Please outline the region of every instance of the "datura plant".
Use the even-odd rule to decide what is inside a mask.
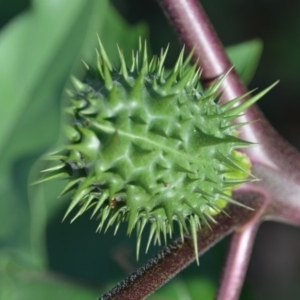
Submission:
[[[178,225],[182,240],[185,233],[191,234],[193,240],[196,258],[198,258],[197,243],[197,231],[214,221],[214,216],[222,212],[228,202],[243,206],[231,198],[232,190],[239,185],[255,179],[250,173],[251,163],[247,156],[238,150],[252,145],[238,137],[238,129],[246,123],[232,122],[248,107],[260,98],[268,89],[241,104],[242,96],[222,105],[217,102],[221,95],[218,91],[224,77],[205,90],[199,85],[200,71],[196,65],[190,66],[191,54],[184,61],[184,51],[182,51],[173,69],[166,71],[163,65],[168,51],[162,51],[160,56],[148,59],[146,46],[141,43],[138,51],[133,54],[130,67],[119,49],[120,67],[115,68],[110,61],[100,41],[96,67],[85,64],[88,70],[84,80],[73,79],[75,90],[68,92],[70,104],[66,111],[72,116],[66,130],[68,142],[63,149],[51,154],[48,158],[57,162],[54,166],[44,171],[50,174],[41,181],[57,178],[67,179],[67,184],[61,194],[72,192],[72,200],[65,216],[76,208],[78,210],[73,220],[88,210],[99,219],[98,231],[114,226],[116,232],[121,222],[128,222],[128,235],[136,228],[137,234],[137,257],[139,251],[142,234],[146,224],[150,223],[150,230],[147,249],[152,241],[160,244],[161,236],[165,239],[173,234],[173,227]]]

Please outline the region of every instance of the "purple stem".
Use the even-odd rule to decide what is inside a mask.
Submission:
[[[220,283],[216,300],[238,300],[242,288],[246,273],[255,237],[259,224],[258,222],[254,222],[242,229],[236,231],[232,235],[224,269]]]
[[[255,215],[247,222],[238,228],[233,233],[230,243],[225,265],[221,279],[216,300],[237,300],[239,297],[246,273],[255,237],[256,233],[261,222],[264,218],[266,213],[266,209],[269,205],[271,200],[263,191],[260,191],[260,195],[262,195],[264,201],[259,209],[257,209]],[[236,193],[246,193],[254,189],[249,185],[244,185],[237,190]],[[259,194],[259,188],[257,189],[257,193]]]
[[[179,239],[169,245],[153,258],[143,267],[136,271],[110,291],[98,300],[138,300],[142,299],[164,284],[195,259],[193,242],[190,236],[186,236],[183,242]],[[198,244],[199,256],[225,236],[229,234],[236,228],[240,227],[244,222],[244,220],[257,219],[257,213],[265,204],[263,195],[255,192],[242,191],[235,193],[234,198],[247,206],[253,208],[253,210],[242,208],[236,205],[229,204],[225,210],[225,214],[220,214],[215,217],[216,223],[212,223],[210,228],[206,228],[198,232]]]
[[[235,300],[239,299],[239,297],[246,273],[255,237],[259,225],[258,223],[254,223],[247,226],[243,229],[234,232],[231,239],[227,257],[226,262],[220,283],[216,300]]]
[[[200,58],[199,65],[202,69],[202,81],[207,85],[225,74],[225,73],[233,66],[224,52],[224,48],[216,34],[200,3],[194,0],[158,0],[169,20],[188,50],[194,49],[194,60]],[[232,99],[239,95],[244,94],[247,90],[234,69],[227,77],[227,81],[225,93],[223,96],[226,99]]]
[[[252,173],[262,181],[251,187],[260,190],[265,196],[265,219],[274,219],[289,223],[300,225],[300,158],[298,153],[276,132],[256,106],[251,106],[245,113],[243,117],[239,118],[238,122],[251,122],[246,126],[242,128],[241,138],[257,143],[257,146],[246,150],[253,164]],[[200,58],[200,66],[203,70],[202,75],[202,82],[206,87],[223,75],[231,68],[231,64],[220,41],[217,36],[201,5],[194,0],[179,0],[175,1],[169,0],[158,0],[181,39],[189,50],[194,49],[194,59]],[[243,232],[235,233],[232,239],[228,258],[217,299],[228,299],[233,300],[238,298],[245,274],[254,238],[259,222],[250,222],[244,228]],[[223,92],[221,101],[226,102],[248,92],[234,69],[227,76],[221,88]]]
[[[294,218],[293,223],[300,225],[299,218],[297,217],[300,213],[300,201],[291,200],[288,192],[290,185],[294,186],[300,186],[300,158],[299,153],[284,140],[274,129],[265,118],[255,104],[245,111],[245,115],[237,121],[252,122],[243,127],[240,136],[244,139],[258,144],[258,145],[245,150],[252,162],[253,166],[258,165],[263,174],[253,172],[258,178],[263,179],[264,173],[280,174],[280,176],[285,178],[285,186],[279,181],[279,189],[288,193],[279,193],[281,197],[273,192],[270,186],[265,186],[263,180],[258,185],[266,191],[273,200],[271,206],[276,206],[276,219],[280,220],[287,223],[291,223],[291,218]],[[232,66],[225,52],[222,44],[217,36],[200,3],[195,0],[158,0],[169,20],[186,46],[188,50],[194,49],[194,59],[200,58],[199,66],[203,68],[202,77],[202,81],[204,85],[208,85],[226,73]],[[245,85],[243,84],[235,70],[233,69],[224,80],[223,87],[222,101],[226,102],[247,92]],[[289,215],[287,207],[292,207],[298,212]],[[272,218],[271,214],[275,210],[269,209],[269,217]],[[300,190],[297,188],[297,197],[300,198]],[[281,210],[286,212],[280,216]]]
[[[226,211],[230,217],[220,214],[216,217],[218,224],[212,224],[212,232],[207,229],[199,232],[198,239],[199,254],[201,254],[223,237],[231,232],[238,226],[244,224],[243,231],[234,235],[229,256],[229,262],[226,267],[224,280],[229,280],[222,283],[220,288],[219,299],[235,299],[226,297],[230,287],[235,290],[235,297],[238,297],[250,252],[251,245],[245,246],[247,241],[253,243],[255,232],[260,220],[273,219],[300,226],[300,156],[272,127],[256,106],[252,106],[239,121],[247,122],[256,121],[243,127],[242,138],[257,143],[256,147],[250,148],[247,152],[253,164],[253,174],[262,180],[258,183],[249,185],[243,185],[235,195],[235,199],[252,207],[254,211],[244,209],[238,206],[228,205]],[[194,48],[194,59],[200,57],[203,70],[202,83],[208,85],[226,73],[232,67],[221,44],[200,4],[193,0],[158,0],[182,40],[190,51]],[[105,295],[100,299],[130,299],[135,300],[144,298],[171,278],[194,259],[194,251],[191,239],[186,236],[183,244],[177,241],[166,248],[146,265]],[[247,90],[234,69],[232,70],[224,81],[222,99],[225,102],[245,93]],[[245,260],[242,265],[241,261],[243,256]],[[232,272],[232,277],[228,275]]]

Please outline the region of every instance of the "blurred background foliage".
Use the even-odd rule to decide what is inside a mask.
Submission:
[[[84,215],[73,224],[61,221],[69,201],[68,197],[57,199],[61,186],[60,181],[39,186],[28,186],[37,176],[44,163],[36,159],[59,143],[59,132],[61,120],[61,107],[65,105],[64,89],[70,87],[69,78],[70,74],[80,77],[85,73],[80,59],[93,62],[96,44],[96,31],[101,38],[112,60],[117,62],[116,42],[120,45],[129,59],[132,48],[136,47],[139,36],[148,39],[153,54],[158,54],[161,48],[171,43],[167,64],[172,67],[181,46],[158,6],[155,0],[115,0],[111,2],[104,0],[0,0],[0,152],[1,156],[0,177],[0,299],[78,299],[95,299],[158,251],[158,247],[152,247],[148,254],[141,257],[139,262],[135,261],[135,237],[127,238],[124,225],[115,238],[109,229],[107,235],[95,233],[96,221]],[[264,45],[261,61],[249,88],[264,88],[279,78],[282,82],[258,104],[278,131],[296,147],[300,148],[299,88],[300,8],[300,1],[266,0],[239,1],[203,0],[203,4],[225,46],[240,44],[227,49],[231,58],[248,84],[256,68],[262,49],[260,39]],[[300,248],[299,229],[277,224],[268,223],[261,227],[256,242],[241,299],[300,299]],[[152,300],[185,299],[213,299],[228,243],[226,239],[213,248],[200,259],[200,268],[193,264],[185,270],[151,298]]]

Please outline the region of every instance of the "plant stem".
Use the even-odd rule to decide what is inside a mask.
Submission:
[[[238,300],[240,294],[247,269],[253,245],[256,233],[261,222],[265,217],[267,207],[269,207],[271,200],[268,195],[261,191],[261,195],[263,195],[264,203],[256,212],[255,216],[253,217],[247,222],[240,227],[236,229],[232,235],[224,269],[221,279],[216,300]],[[246,193],[255,188],[248,185],[244,185],[235,192],[240,192],[244,191]],[[255,191],[259,194],[259,189]]]
[[[208,86],[216,80],[227,73],[233,67],[225,52],[224,48],[200,3],[195,0],[177,0],[176,2],[172,0],[158,0],[165,13],[176,31],[179,37],[185,45],[189,52],[194,48],[194,60],[199,58],[199,66],[202,70],[201,80],[204,86]],[[232,69],[225,79],[220,89],[222,93],[221,101],[226,102],[246,93],[247,89],[234,69]],[[256,122],[244,127],[241,137],[249,141],[259,144],[261,140],[257,134],[258,130],[253,130],[254,126],[259,126]],[[245,112],[244,117],[237,120],[240,122],[249,122],[255,120],[266,120],[254,105]],[[261,147],[254,147],[248,151],[252,151],[254,156],[265,162],[269,162],[269,157],[263,152]]]
[[[256,175],[261,181],[252,186],[248,186],[247,188],[253,190],[258,190],[263,193],[268,200],[269,205],[266,209],[263,220],[273,220],[293,225],[300,226],[300,186],[293,176],[298,174],[292,172],[288,174],[280,169],[274,170],[258,163],[252,165],[252,173]]]
[[[250,185],[235,193],[234,199],[253,208],[253,211],[229,204],[224,211],[229,215],[221,214],[216,216],[217,223],[211,223],[211,230],[207,228],[199,232],[198,241],[199,256],[219,240],[244,224],[243,232],[234,235],[229,256],[229,262],[225,269],[225,277],[229,276],[228,279],[224,278],[220,288],[219,299],[237,299],[240,290],[248,261],[254,237],[260,218],[275,219],[294,224],[300,224],[300,205],[299,201],[300,191],[300,160],[299,155],[289,144],[284,141],[268,122],[255,105],[245,111],[245,115],[237,121],[253,122],[244,127],[240,137],[258,144],[258,146],[245,150],[253,163],[253,174],[263,181]],[[200,62],[203,69],[202,79],[203,85],[208,85],[223,75],[231,68],[231,64],[226,55],[223,47],[212,27],[200,4],[194,0],[158,0],[188,50],[194,49],[194,59],[201,58]],[[177,240],[163,250],[143,267],[123,281],[100,299],[105,300],[109,299],[136,300],[144,298],[167,281],[194,260],[194,247],[190,237],[186,236],[183,241]],[[235,70],[231,70],[223,83],[222,101],[226,102],[245,93],[247,90]],[[234,291],[232,298],[226,298],[231,287]],[[227,274],[233,272],[232,276]]]
[[[257,184],[268,193],[273,200],[272,205],[274,209],[269,211],[269,217],[287,223],[299,224],[300,206],[300,202],[295,200],[295,196],[300,197],[300,158],[299,153],[284,140],[274,129],[259,110],[255,104],[245,111],[244,115],[237,120],[239,122],[250,122],[241,129],[240,137],[257,144],[256,146],[244,150],[251,160],[253,166],[257,165],[259,170],[257,173],[255,167],[253,174],[258,178],[263,179],[266,172],[270,176],[279,174],[280,178],[285,178],[285,185],[279,180],[276,188],[281,191],[280,195],[273,192],[272,179],[269,181],[272,183],[267,186],[263,180]],[[181,39],[189,51],[194,50],[194,59],[200,58],[199,65],[203,70],[201,79],[203,84],[207,86],[227,72],[232,66],[227,56],[223,46],[216,34],[199,1],[193,0],[158,0],[166,15]],[[222,101],[226,102],[245,93],[247,90],[234,69],[226,77],[221,88],[222,92]],[[292,185],[295,192],[291,200],[289,191]],[[271,215],[274,210],[274,216]]]
[[[232,65],[225,53],[224,48],[200,3],[195,0],[158,0],[166,15],[176,31],[178,35],[189,51],[194,50],[194,60],[200,58],[199,65],[202,69],[201,79],[204,84],[208,85],[228,72],[232,67]],[[226,88],[223,95],[223,99],[227,101],[232,99],[247,92],[247,90],[234,69],[228,75],[224,84]]]
[[[243,127],[240,137],[258,145],[245,151],[250,158],[253,165],[252,172],[261,181],[253,185],[253,189],[260,189],[266,197],[267,204],[264,208],[264,219],[271,219],[300,226],[300,160],[299,153],[280,136],[269,123],[258,108],[254,105],[245,111],[243,117],[239,118],[237,122],[250,122],[247,126]],[[189,50],[194,49],[194,59],[200,58],[199,63],[203,70],[202,75],[202,84],[207,86],[224,74],[231,68],[231,64],[222,45],[199,2],[195,0],[170,0],[158,0],[179,36]],[[246,270],[255,234],[259,223],[254,222],[247,225],[242,233],[235,233],[232,240],[224,275],[221,282],[218,299],[228,299],[233,300],[238,298]],[[221,88],[222,94],[221,101],[225,102],[244,94],[247,90],[235,70],[232,70],[225,79]]]
[[[252,224],[247,226],[241,230],[234,232],[231,239],[225,266],[218,291],[217,300],[238,300],[247,269],[255,237],[259,224],[256,222]]]
[[[153,258],[144,266],[131,275],[98,300],[138,300],[143,299],[165,283],[195,259],[193,242],[190,236],[185,236],[183,242],[179,239],[167,246],[157,255]],[[199,256],[221,239],[243,224],[245,220],[256,219],[256,215],[260,208],[264,206],[264,199],[261,194],[248,192],[239,192],[234,195],[236,200],[253,209],[242,208],[236,205],[229,204],[225,210],[225,214],[221,213],[215,217],[216,223],[211,223],[211,228],[204,228],[199,232],[198,239],[198,244]]]

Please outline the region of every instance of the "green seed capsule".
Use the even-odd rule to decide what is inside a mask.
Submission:
[[[122,221],[127,221],[129,235],[135,227],[137,231],[137,254],[139,250],[141,237],[146,223],[151,223],[147,249],[152,241],[160,243],[162,234],[165,238],[173,233],[173,227],[177,222],[182,236],[185,232],[190,233],[194,241],[195,253],[197,258],[197,232],[204,225],[208,225],[215,214],[220,213],[228,202],[236,202],[230,197],[233,188],[249,180],[250,162],[247,157],[235,149],[246,147],[250,144],[238,138],[235,129],[237,125],[230,122],[252,103],[251,99],[239,109],[235,100],[222,106],[217,103],[220,81],[204,91],[199,85],[199,72],[196,65],[192,66],[188,65],[190,57],[184,62],[182,52],[173,70],[164,76],[164,61],[166,52],[148,62],[146,47],[141,47],[133,58],[132,65],[129,69],[120,50],[120,70],[113,68],[101,43],[96,68],[88,67],[87,76],[83,82],[73,79],[75,90],[69,93],[71,106],[66,110],[71,114],[73,119],[67,130],[69,143],[58,155],[59,167],[50,170],[49,178],[61,177],[67,178],[68,182],[62,194],[72,192],[72,201],[66,213],[67,216],[75,207],[79,209],[73,220],[89,209],[99,220],[98,230],[106,229],[110,226],[115,226],[116,231]]]

